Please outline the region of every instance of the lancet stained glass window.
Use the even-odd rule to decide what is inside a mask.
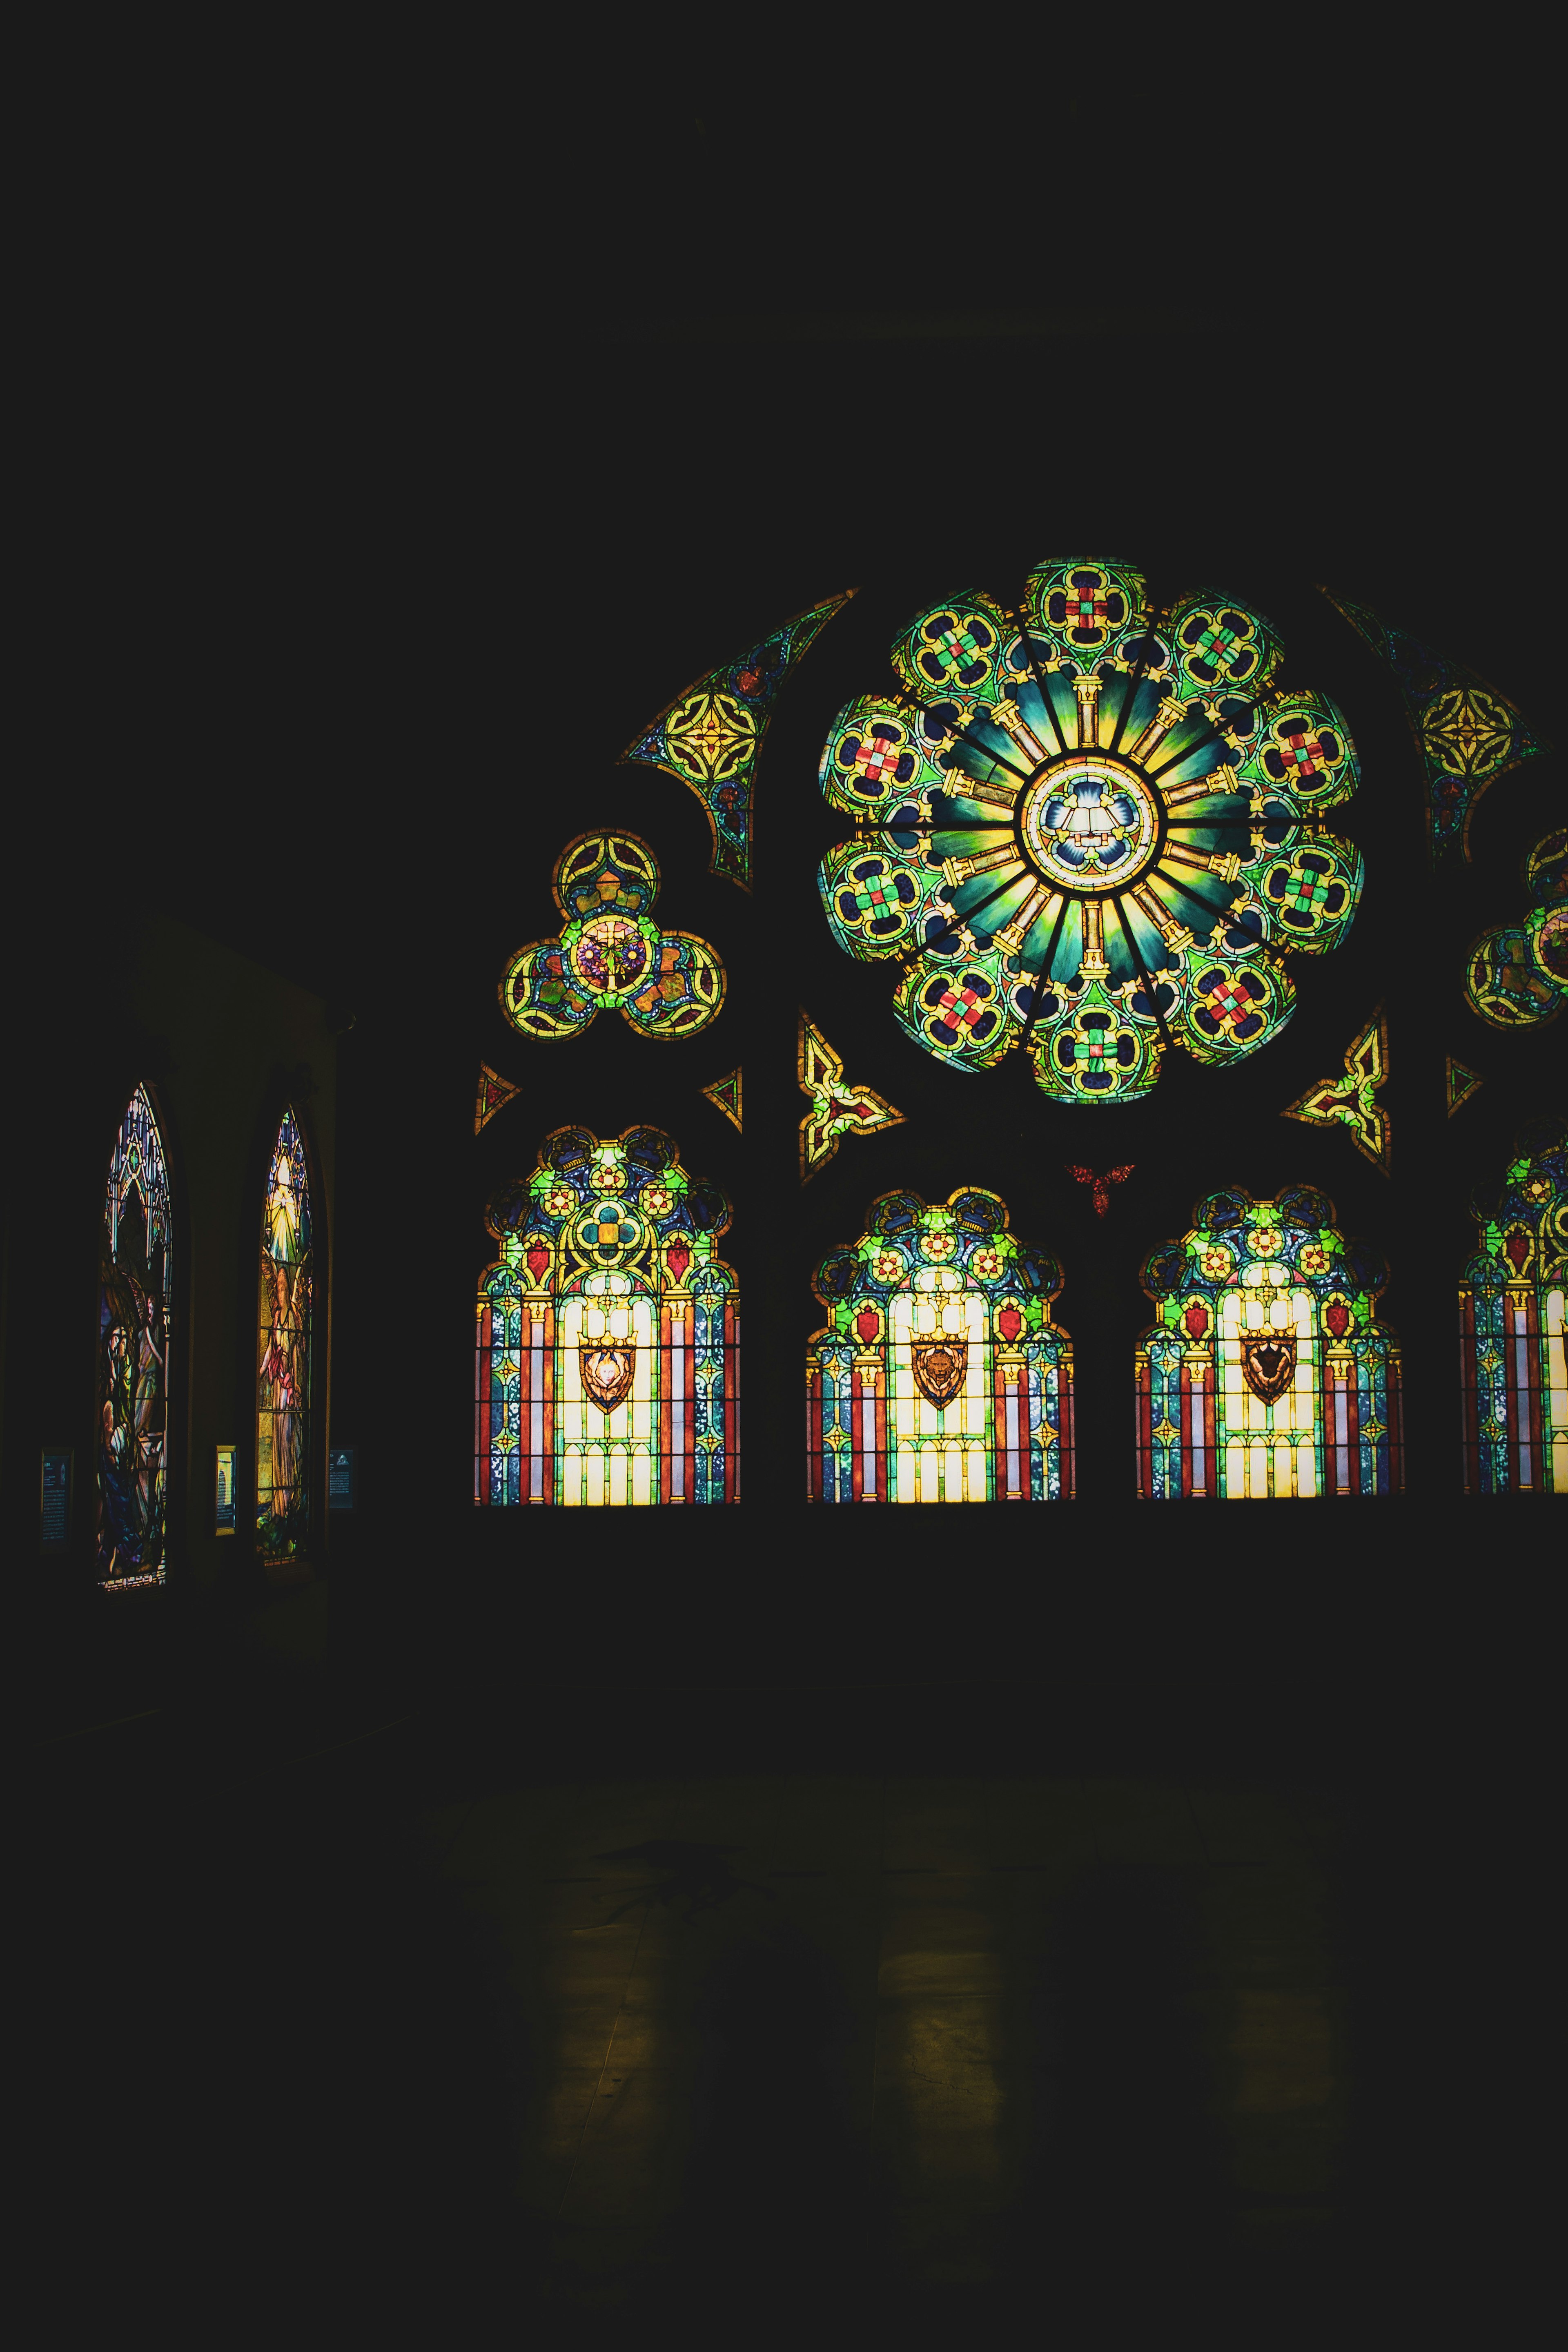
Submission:
[[[1387,1268],[1373,1251],[1335,1230],[1333,1204],[1312,1188],[1300,1185],[1262,1202],[1234,1187],[1199,1202],[1191,1232],[1153,1252],[1142,1269],[1143,1286],[1158,1306],[1158,1321],[1141,1335],[1136,1350],[1137,1492],[1146,1499],[1270,1497],[1386,1494],[1403,1486],[1399,1350],[1393,1330],[1375,1318],[1375,1300],[1387,1280]]]
[[[165,1578],[167,1476],[167,1374],[172,1287],[171,1192],[162,1139],[146,1089],[139,1085],[127,1108],[111,1153],[101,1234],[97,1392],[98,1427],[96,1559],[99,1581],[109,1591],[162,1583]]]
[[[545,1139],[534,1174],[506,1186],[489,1202],[485,1220],[502,1254],[480,1276],[477,1307],[474,1501],[479,1505],[645,1506],[732,1503],[738,1496],[739,1299],[734,1270],[716,1256],[716,1240],[730,1225],[730,1202],[716,1185],[687,1176],[671,1136],[643,1126],[604,1143],[584,1128],[564,1127]]]
[[[1463,1482],[1467,1490],[1493,1494],[1513,1490],[1568,1494],[1568,1144],[1562,1122],[1552,1121],[1527,1131],[1497,1193],[1476,1202],[1479,1246],[1466,1267],[1459,1289],[1463,1426]]]
[[[1051,1306],[1062,1283],[1054,1259],[1019,1243],[1008,1229],[1007,1205],[992,1192],[964,1188],[933,1207],[913,1192],[890,1192],[873,1203],[865,1234],[822,1261],[812,1285],[831,1319],[810,1342],[807,1366],[809,1491],[813,1501],[970,1502],[1061,1499],[1073,1492],[1072,1355],[1070,1337],[1051,1323]]]
[[[917,1045],[955,1068],[981,1071],[1020,1045],[1051,1100],[1080,1106],[1132,1101],[1149,1092],[1173,1044],[1207,1064],[1228,1066],[1263,1047],[1292,1014],[1295,987],[1281,959],[1332,951],[1352,924],[1362,886],[1361,853],[1322,824],[1357,789],[1358,761],[1342,713],[1320,692],[1280,687],[1281,645],[1267,620],[1231,596],[1199,592],[1153,615],[1142,575],[1123,563],[1065,562],[1037,565],[1017,614],[976,592],[919,614],[891,649],[898,692],[856,698],[835,719],[821,756],[821,782],[830,804],[855,816],[858,835],[828,852],[818,882],[830,929],[849,956],[901,963],[894,1015]]]
[[[270,1567],[300,1563],[307,1555],[309,1531],[312,1313],[313,1275],[310,1190],[304,1142],[295,1111],[284,1111],[270,1161],[262,1223],[259,1288],[256,1472],[256,1523],[258,1555]]]

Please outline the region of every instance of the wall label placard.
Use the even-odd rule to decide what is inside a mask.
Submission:
[[[68,1448],[46,1448],[42,1452],[40,1501],[40,1545],[44,1552],[59,1553],[69,1549],[73,1450]]]
[[[214,1511],[214,1531],[215,1536],[232,1536],[235,1531],[235,1446],[233,1443],[217,1444],[215,1451]]]
[[[351,1510],[355,1507],[357,1477],[356,1449],[351,1447],[333,1447],[329,1450],[329,1508],[332,1510]]]

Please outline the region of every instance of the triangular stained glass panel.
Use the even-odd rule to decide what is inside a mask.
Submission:
[[[701,1091],[706,1098],[715,1105],[731,1122],[738,1131],[742,1131],[742,1070],[739,1066]]]
[[[1396,675],[1425,772],[1427,825],[1430,857],[1435,866],[1458,845],[1468,860],[1470,856],[1469,831],[1477,803],[1497,777],[1549,748],[1527,723],[1512,702],[1472,671],[1384,621],[1368,607],[1320,590]]]
[[[491,1118],[520,1091],[519,1087],[504,1079],[487,1066],[482,1064],[479,1074],[475,1117],[475,1132],[477,1136]]]
[[[802,1091],[811,1097],[812,1106],[800,1124],[800,1139],[801,1182],[805,1183],[835,1154],[844,1135],[864,1135],[903,1121],[904,1116],[871,1087],[845,1085],[841,1058],[803,1012],[800,1013],[798,1040],[798,1077]]]
[[[784,680],[825,625],[856,591],[849,589],[795,616],[737,656],[685,688],[622,755],[622,762],[653,765],[677,778],[696,794],[707,814],[714,844],[710,869],[748,890],[751,886],[752,822],[755,771],[777,697]]]
[[[1480,1076],[1449,1055],[1446,1060],[1447,1114],[1450,1117],[1471,1097],[1483,1083]]]
[[[1385,1083],[1389,1068],[1387,1022],[1380,1005],[1344,1053],[1343,1075],[1318,1079],[1281,1115],[1315,1125],[1345,1125],[1358,1150],[1387,1175],[1391,1167],[1391,1121],[1388,1112],[1375,1101],[1375,1092]]]

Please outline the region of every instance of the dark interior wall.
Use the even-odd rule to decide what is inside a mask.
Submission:
[[[1020,1060],[968,1079],[921,1055],[890,1020],[888,973],[836,954],[816,908],[815,864],[841,829],[814,780],[823,732],[844,699],[888,681],[887,643],[914,610],[962,583],[1014,594],[1050,523],[912,550],[841,525],[804,550],[800,530],[713,548],[700,532],[601,561],[573,540],[498,603],[484,570],[446,594],[422,579],[393,629],[380,602],[332,640],[311,591],[215,652],[171,763],[171,827],[194,824],[200,751],[246,712],[235,795],[201,814],[202,861],[174,856],[170,900],[186,919],[138,925],[128,876],[150,891],[155,870],[132,840],[118,877],[100,871],[90,952],[44,939],[33,973],[40,1087],[55,1106],[47,1141],[12,1196],[6,1432],[12,1540],[29,1548],[37,1446],[90,1414],[90,1350],[70,1343],[89,1306],[99,1174],[117,1109],[142,1066],[167,1097],[191,1233],[185,1560],[192,1582],[223,1573],[206,1518],[206,1459],[218,1435],[246,1436],[241,1378],[258,1132],[301,1061],[316,1087],[304,1106],[326,1191],[333,1264],[332,1409],[336,1435],[360,1449],[361,1507],[338,1525],[337,1612],[360,1633],[455,1612],[455,1655],[474,1645],[460,1594],[573,1626],[596,1613],[552,1518],[471,1507],[473,1276],[492,1255],[482,1203],[557,1125],[663,1125],[736,1204],[724,1248],[744,1284],[744,1509],[570,1537],[614,1577],[640,1560],[628,1655],[660,1618],[695,1627],[710,1584],[768,1642],[796,1570],[831,1580],[837,1608],[876,1613],[875,1577],[917,1561],[939,1586],[958,1546],[971,1576],[1047,1576],[1066,1538],[1055,1522],[984,1547],[926,1512],[873,1530],[804,1507],[800,1390],[803,1340],[821,1321],[810,1275],[828,1246],[855,1235],[878,1192],[987,1183],[1007,1200],[1015,1229],[1058,1254],[1067,1276],[1056,1310],[1077,1349],[1081,1483],[1071,1542],[1117,1558],[1209,1556],[1220,1537],[1167,1515],[1155,1536],[1131,1507],[1131,1347],[1150,1315],[1136,1268],[1216,1185],[1316,1183],[1393,1265],[1382,1309],[1405,1341],[1410,1492],[1399,1506],[1335,1524],[1336,1556],[1427,1561],[1450,1549],[1458,1476],[1451,1287],[1470,1242],[1469,1187],[1500,1168],[1521,1119],[1561,1094],[1558,1032],[1505,1037],[1479,1024],[1461,1000],[1464,946],[1520,902],[1519,861],[1561,803],[1556,756],[1500,779],[1479,804],[1471,864],[1427,868],[1419,768],[1394,681],[1314,588],[1312,572],[1245,539],[1120,536],[1162,600],[1205,578],[1255,600],[1281,630],[1288,681],[1322,686],[1346,707],[1363,762],[1363,788],[1334,821],[1364,847],[1368,882],[1354,929],[1336,955],[1296,963],[1300,1009],[1281,1040],[1233,1072],[1207,1071],[1174,1055],[1146,1102],[1096,1114],[1046,1105]],[[712,940],[730,974],[725,1011],[697,1041],[651,1045],[610,1015],[567,1045],[525,1042],[501,1018],[495,986],[507,955],[556,926],[549,868],[570,835],[601,824],[642,832],[662,863],[661,919]],[[826,630],[783,694],[759,769],[753,894],[711,877],[704,812],[675,781],[615,759],[673,693],[789,614],[847,584],[860,592]],[[1520,566],[1348,539],[1325,576],[1474,665],[1551,732],[1552,638],[1542,599],[1494,593]],[[841,1152],[802,1192],[798,1181],[794,1025],[801,1005],[906,1124]],[[1357,1157],[1345,1135],[1281,1119],[1281,1108],[1328,1071],[1379,999],[1391,1024],[1393,1181]],[[256,854],[252,783],[295,763],[306,818],[298,858]],[[481,1059],[521,1088],[476,1139],[472,1104]],[[1068,1162],[1134,1166],[1099,1221]],[[1442,1112],[1446,1053],[1483,1072],[1486,1087],[1452,1122]],[[700,1094],[737,1062],[747,1073],[742,1136]],[[42,1307],[67,1265],[78,1267],[76,1318]],[[1322,1544],[1317,1527],[1270,1532],[1269,1546]]]
[[[5,1496],[6,1553],[18,1563],[38,1561],[38,1454],[45,1444],[74,1448],[75,1489],[70,1552],[27,1578],[29,1618],[42,1644],[32,1664],[67,1667],[76,1643],[145,1642],[147,1624],[251,1601],[259,1580],[244,1497],[254,1495],[256,1266],[267,1162],[285,1104],[293,1101],[308,1139],[322,1279],[314,1333],[314,1487],[321,1499],[330,1370],[329,1263],[334,1222],[336,1045],[319,997],[164,912],[100,904],[88,936],[39,934],[30,977],[46,1017],[24,1035],[25,1064],[49,1108],[27,1153],[14,1157],[6,1201]],[[128,1097],[138,1083],[148,1086],[168,1153],[173,1219],[167,1586],[104,1596],[93,1580],[98,1244],[109,1156]],[[213,1506],[214,1448],[234,1442],[240,1507],[233,1537],[215,1536]],[[326,1514],[320,1511],[317,1550],[324,1557]],[[136,1619],[135,1634],[109,1630]]]

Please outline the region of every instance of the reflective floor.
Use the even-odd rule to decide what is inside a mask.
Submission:
[[[40,1833],[25,1916],[39,1966],[23,2014],[45,2087],[29,2147],[61,2296],[184,2306],[210,2339],[257,2322],[361,2336],[406,2325],[455,2344],[599,2339],[652,2325],[697,2344],[789,2340],[841,2326],[950,2342],[971,2326],[1113,2345],[1200,2316],[1212,2342],[1318,2343],[1341,2334],[1347,2298],[1396,2331],[1416,2274],[1437,2307],[1484,2273],[1491,2183],[1506,2202],[1533,2040],[1527,1896],[1476,1857],[1508,1855],[1531,1811],[1429,1747],[1408,1769],[1324,1741],[1306,1763],[1260,1732],[1135,1738],[1142,1701],[1116,1715],[1109,1682],[1070,1720],[1025,1684],[703,1685],[669,1674],[639,1686],[582,1675],[517,1707],[489,1686],[403,1708],[231,1687],[36,1753],[23,1808]]]

